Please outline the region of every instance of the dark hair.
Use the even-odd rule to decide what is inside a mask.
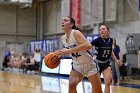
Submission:
[[[75,21],[74,18],[70,17],[68,18],[70,18],[70,22],[73,24],[72,29],[78,30],[81,31],[81,29],[75,25]]]
[[[40,49],[35,49],[35,52],[40,52]]]
[[[109,27],[105,25],[108,31],[110,31]]]
[[[110,31],[109,27],[107,25],[103,24],[101,24],[102,27],[102,25],[106,26],[107,30]]]

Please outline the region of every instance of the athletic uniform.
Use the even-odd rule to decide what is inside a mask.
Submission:
[[[112,38],[104,39],[99,36],[99,37],[94,40],[91,42],[92,46],[95,46],[95,48],[97,52],[97,56],[95,60],[99,65],[100,71],[101,72],[110,66],[110,59],[112,51],[112,47],[113,39]]]
[[[87,50],[75,53],[71,53],[71,56],[73,60],[72,65],[72,69],[77,71],[81,73],[83,76],[87,76],[88,77],[92,75],[97,73],[98,72],[98,68],[97,63],[93,61],[93,56],[89,50],[85,51]],[[62,41],[64,48],[68,48],[66,49],[77,47],[79,45],[75,38],[73,34],[75,30],[73,29],[71,32],[69,40],[69,42],[66,42],[66,35],[62,36]]]

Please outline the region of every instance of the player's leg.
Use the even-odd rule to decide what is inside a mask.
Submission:
[[[74,70],[72,70],[69,77],[69,93],[77,93],[76,88],[79,82],[83,80],[83,78],[84,78],[82,74]]]
[[[104,78],[105,88],[104,93],[110,93],[110,89],[111,77],[111,67],[110,66],[102,72]]]
[[[96,74],[89,76],[88,79],[90,82],[92,86],[92,93],[102,93],[101,84],[100,76],[99,73],[96,73]]]

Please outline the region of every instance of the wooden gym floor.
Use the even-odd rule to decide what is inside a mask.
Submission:
[[[0,93],[67,93],[68,87],[68,77],[56,76],[55,74],[54,76],[42,75],[25,74],[20,72],[2,71],[0,71]],[[140,93],[140,80],[125,80],[120,82],[122,83],[119,86],[111,85],[111,93]],[[91,86],[87,79],[83,81],[84,82],[79,83],[78,88],[77,86],[78,93],[91,93]],[[104,89],[104,84],[102,84],[102,89]]]

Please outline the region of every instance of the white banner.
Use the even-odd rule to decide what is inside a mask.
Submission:
[[[117,6],[117,1],[115,0],[106,0],[106,21],[116,21],[116,15],[117,7],[116,4]]]
[[[61,12],[62,18],[66,16],[70,16],[70,0],[61,0]]]

